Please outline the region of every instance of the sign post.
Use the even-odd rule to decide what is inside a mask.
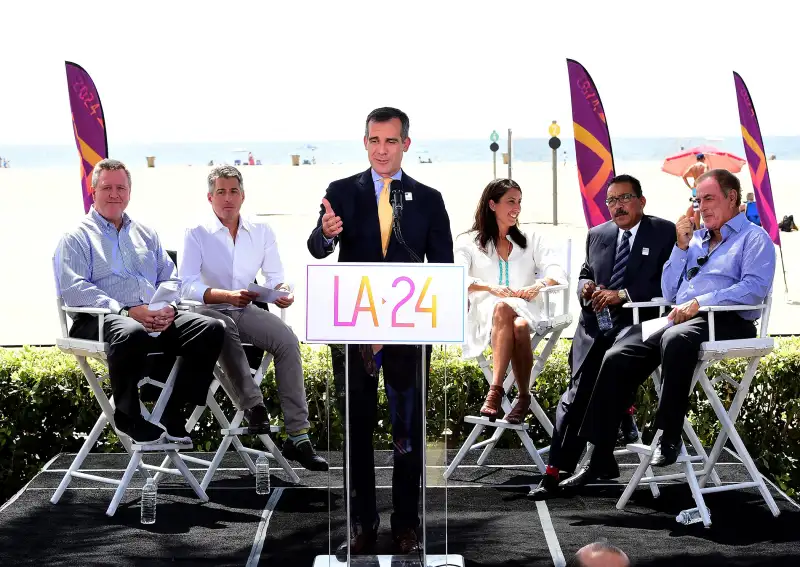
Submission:
[[[557,226],[558,223],[557,218],[557,151],[561,144],[561,140],[557,137],[560,133],[560,127],[554,119],[549,127],[548,131],[551,137],[548,143],[549,146],[552,150],[552,168],[553,190],[553,225]]]
[[[490,142],[491,142],[489,147],[493,154],[493,177],[495,181],[497,179],[496,166],[496,153],[499,149],[497,142],[499,140],[499,136],[495,129],[490,136]]]
[[[512,178],[512,131],[510,127],[508,130],[508,179],[511,180]]]
[[[462,344],[465,339],[467,304],[466,270],[464,266],[452,264],[403,263],[339,263],[308,265],[306,287],[306,343],[402,345]],[[426,435],[427,349],[423,346],[421,350],[421,371],[418,384],[423,446],[418,449],[422,451],[421,545],[423,566],[448,564],[463,566],[463,557],[456,555],[427,556],[426,541]],[[350,349],[345,345],[345,438],[347,461],[350,464],[350,415],[349,382]],[[350,518],[351,473],[348,465],[345,478],[346,517]],[[314,565],[342,565],[335,556],[317,556]],[[393,564],[389,556],[378,556],[380,566]],[[347,565],[350,565],[350,524],[348,520],[348,540]]]

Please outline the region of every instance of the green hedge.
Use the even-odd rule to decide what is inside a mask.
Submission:
[[[11,496],[51,458],[61,452],[76,452],[98,416],[99,410],[74,358],[63,354],[55,348],[26,348],[20,349],[0,349],[0,503]],[[800,489],[800,427],[800,338],[779,339],[777,349],[762,362],[738,421],[739,429],[746,444],[762,470],[768,473],[782,489],[793,495]],[[477,365],[460,359],[460,349],[435,347],[433,354],[427,428],[429,441],[440,441],[448,428],[453,436],[447,445],[452,448],[466,435],[462,417],[477,412],[486,393],[486,384]],[[326,396],[333,394],[330,350],[302,347],[313,439],[317,447],[339,449],[343,442],[342,419],[332,403],[329,428],[326,424]],[[538,401],[551,417],[559,398],[566,386],[569,374],[567,360],[569,341],[562,340],[551,356],[545,369],[534,385]],[[704,396],[693,397],[690,417],[704,445],[712,443],[719,428],[710,405]],[[220,441],[218,428],[207,412],[192,437],[198,450],[214,450]],[[381,387],[376,447],[391,448],[387,403]],[[272,367],[264,384],[265,399],[275,424],[282,425]],[[639,392],[637,416],[650,424],[655,411],[652,384]],[[94,451],[116,451],[120,449],[113,432],[107,428]],[[742,375],[744,367],[743,361],[735,360],[717,365],[711,372],[724,371],[734,377]],[[723,382],[718,387],[726,404],[733,398],[732,388]],[[532,434],[537,444],[547,445],[545,432],[537,427]],[[500,441],[510,447],[518,442],[516,436],[506,435]],[[232,410],[229,400],[224,400],[221,405],[230,414]],[[92,360],[91,365],[99,371],[101,366]]]

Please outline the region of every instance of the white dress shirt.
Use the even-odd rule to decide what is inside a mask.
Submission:
[[[240,216],[236,242],[228,230],[213,213],[208,221],[186,229],[183,249],[179,262],[179,276],[182,282],[182,298],[203,302],[203,295],[208,288],[231,290],[246,289],[255,279],[260,269],[263,275],[265,287],[274,288],[285,280],[275,235],[270,226],[263,220],[245,219]],[[214,304],[213,307],[220,309],[236,309],[228,304]]]
[[[633,228],[629,229],[631,233],[631,237],[629,239],[629,247],[632,252],[633,245],[636,235],[641,224],[641,219]],[[625,230],[618,227],[617,246],[618,248],[622,241]]]

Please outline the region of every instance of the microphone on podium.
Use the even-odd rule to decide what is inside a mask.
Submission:
[[[390,200],[392,205],[394,218],[397,219],[398,224],[402,217],[404,202],[403,184],[401,180],[392,180],[390,187]]]
[[[390,200],[393,210],[393,219],[392,228],[396,239],[407,251],[413,262],[421,263],[422,259],[407,245],[402,234],[401,225],[404,203],[404,193],[402,180],[392,180],[390,187]]]

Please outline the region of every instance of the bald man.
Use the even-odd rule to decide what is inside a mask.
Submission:
[[[566,567],[630,567],[630,562],[626,554],[620,549],[606,542],[601,541],[589,544],[578,550],[574,556],[567,562]]]

